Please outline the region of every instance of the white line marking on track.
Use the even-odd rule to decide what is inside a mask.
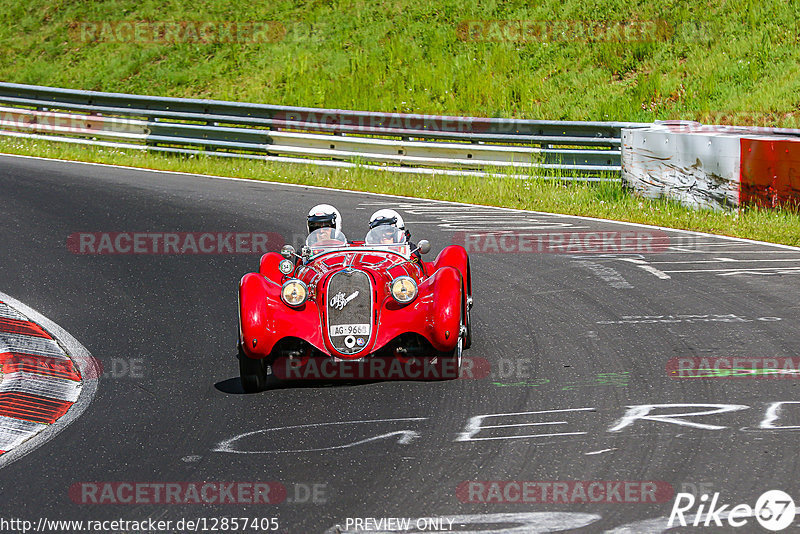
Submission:
[[[525,212],[499,212],[495,209],[490,208],[482,209],[471,208],[467,206],[444,206],[427,202],[407,202],[371,201],[360,204],[364,206],[379,207],[388,206],[401,212],[407,224],[416,225],[434,225],[446,230],[475,231],[528,230],[555,230],[583,228],[589,228],[585,226],[576,226],[571,223],[556,221],[554,217],[534,217],[530,214]],[[414,219],[411,215],[434,218],[432,220]]]
[[[670,527],[670,518],[666,516],[656,518],[647,519],[625,524],[610,530],[604,531],[604,534],[665,534],[668,532],[675,532],[675,528],[682,528],[677,520]],[[710,517],[714,516],[718,517],[721,521],[725,521],[732,515],[730,511],[725,511],[719,510],[719,512],[694,514],[688,514],[684,516],[686,524],[690,527],[694,525],[696,520],[700,527],[704,526],[704,522],[709,522],[713,530],[714,522]],[[737,510],[735,516],[736,520],[741,520],[746,518],[755,517],[752,509],[748,510]]]
[[[705,272],[714,273],[756,273],[760,271],[780,271],[782,272],[773,274],[787,274],[800,273],[800,267],[789,267],[785,268],[777,267],[765,267],[761,268],[749,268],[743,269],[739,268],[723,269],[705,269],[683,270],[665,270],[664,273],[701,273]]]
[[[763,249],[757,250],[703,250],[690,250],[670,250],[654,252],[653,255],[657,256],[670,255],[686,255],[695,254],[700,256],[723,253],[727,255],[752,254],[760,255],[771,254],[797,254],[798,251],[788,250],[767,250]],[[667,247],[673,249],[674,247]]]
[[[750,259],[716,258],[712,260],[700,260],[678,261],[651,261],[650,264],[693,264],[716,263],[729,263],[733,262],[738,263],[769,262],[796,262],[800,263],[800,258],[761,259]]]
[[[616,450],[618,449],[616,448],[607,448],[609,449],[604,449],[585,453],[585,455],[595,455]]]
[[[610,266],[586,260],[579,260],[574,262],[579,265],[585,267],[610,286],[616,289],[632,289],[634,286],[624,279],[621,274]]]
[[[665,280],[671,279],[671,277],[667,274],[650,265],[638,265],[638,267],[654,275],[660,279]]]
[[[597,321],[596,324],[609,325],[634,324],[663,324],[686,323],[690,324],[699,323],[717,322],[726,323],[751,323],[755,321],[770,322],[782,321],[781,317],[758,317],[752,319],[734,314],[677,314],[675,315],[649,315],[623,316],[618,320],[613,320]]]
[[[640,259],[632,258],[619,258],[620,260],[635,264],[640,268],[654,275],[660,279],[664,280],[671,279],[671,277],[663,272],[652,266],[648,264],[648,262]]]
[[[708,247],[725,247],[727,246],[738,247],[750,245],[752,243],[746,242],[730,242],[725,241],[721,242],[699,242],[691,243],[691,246],[701,247],[699,246]],[[685,248],[690,245],[683,245],[674,248]]]
[[[492,414],[487,414],[471,417],[468,422],[464,430],[456,437],[455,441],[485,441],[489,440],[522,439],[541,437],[547,437],[573,435],[584,435],[588,432],[571,432],[540,434],[487,437],[476,438],[474,436],[487,429],[496,429],[508,427],[517,427],[538,426],[543,424],[558,425],[568,424],[568,421],[552,421],[528,423],[516,424],[492,425],[483,425],[485,419],[559,413],[574,412],[595,411],[595,408],[575,408],[573,409],[560,409],[540,411],[520,412]]]
[[[427,417],[416,417],[414,418],[401,418],[366,420],[359,420],[308,424],[264,429],[243,433],[220,442],[211,451],[239,454],[273,454],[280,453],[313,452],[349,448],[366,443],[399,435],[398,444],[408,444],[420,435],[416,432],[411,430],[402,430],[390,432],[345,444],[325,447],[296,450],[277,450],[245,451],[234,449],[234,443],[241,439],[260,434],[285,430],[292,430],[330,426],[409,421],[420,421],[428,419]]]
[[[629,406],[624,416],[615,422],[613,426],[609,428],[607,432],[617,432],[631,425],[636,421],[652,421],[710,430],[720,430],[726,428],[725,426],[705,423],[699,423],[686,420],[687,417],[705,416],[749,409],[748,405],[724,404],[704,404],[684,403],[682,404],[650,404]],[[659,408],[709,408],[711,409],[693,412],[651,415],[652,410]]]
[[[760,276],[778,275],[791,274],[800,274],[800,268],[796,269],[790,268],[774,268],[774,271],[770,271],[740,270],[729,272],[721,273],[717,276],[753,275]]]

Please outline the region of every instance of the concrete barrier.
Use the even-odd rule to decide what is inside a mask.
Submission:
[[[648,128],[622,130],[622,180],[627,187],[647,198],[670,198],[691,206],[714,209],[735,208],[743,204],[755,204],[766,207],[800,204],[800,138],[783,135],[776,129],[718,126],[706,126],[690,121],[662,122]],[[771,135],[763,135],[763,130],[770,130]]]

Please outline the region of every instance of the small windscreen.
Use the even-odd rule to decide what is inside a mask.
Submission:
[[[387,225],[381,225],[370,230],[366,235],[365,240],[365,244],[370,245],[386,245],[407,244],[406,236],[404,231],[400,230],[393,226]]]
[[[309,234],[306,240],[306,246],[317,248],[333,248],[340,247],[347,244],[347,239],[343,233],[333,228],[325,227],[316,230]]]

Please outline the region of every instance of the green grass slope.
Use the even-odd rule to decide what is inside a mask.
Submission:
[[[5,81],[120,92],[382,111],[536,118],[544,119],[649,121],[668,118],[695,118],[717,122],[756,122],[791,126],[800,101],[800,51],[796,3],[777,0],[664,0],[657,2],[610,0],[544,0],[540,2],[448,0],[262,2],[129,0],[107,1],[56,0],[0,1],[0,79]],[[212,36],[209,43],[182,37],[167,42],[102,31],[102,23],[123,21],[179,22],[195,21],[250,23],[264,23],[274,30],[266,39],[241,39],[236,43]],[[502,21],[482,27],[487,32],[465,33],[470,21]],[[629,35],[614,32],[627,25],[646,29]],[[99,24],[92,40],[84,22]],[[511,30],[521,24],[529,31],[521,36]],[[577,35],[575,30],[591,26],[595,30]],[[545,35],[534,35],[535,28],[547,28]]]

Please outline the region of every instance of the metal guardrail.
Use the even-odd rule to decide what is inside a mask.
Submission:
[[[345,167],[359,166],[400,172],[528,177],[543,174],[565,179],[597,180],[618,179],[621,168],[621,129],[650,126],[646,123],[537,121],[533,120],[403,114],[308,108],[208,100],[159,97],[76,90],[0,82],[0,135],[181,153],[250,158]]]

